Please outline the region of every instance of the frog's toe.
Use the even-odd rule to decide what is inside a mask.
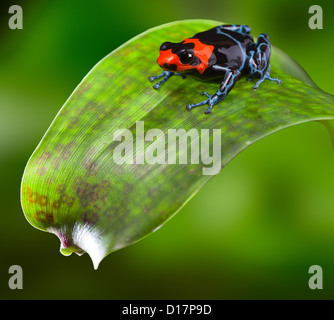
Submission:
[[[276,78],[271,78],[270,76],[269,80],[276,82],[279,84],[282,84],[283,83],[280,79]]]
[[[200,106],[205,104],[209,104],[209,102],[210,98],[207,99],[201,102],[193,104],[188,104],[186,107],[188,111],[189,109],[189,112],[192,108]]]
[[[258,86],[267,78],[263,77],[265,78],[262,78],[256,82],[256,83],[253,87],[254,90],[256,90],[260,87]]]
[[[213,96],[211,95],[204,91],[205,92],[202,92],[199,94],[207,96],[209,98],[211,98]]]
[[[157,90],[160,88],[160,83],[158,83],[154,85],[153,88]]]
[[[188,105],[186,105],[187,110],[190,111],[191,111],[192,107],[189,103]]]
[[[257,90],[258,89],[260,84],[265,80],[267,79],[271,81],[276,82],[279,84],[282,84],[282,81],[281,80],[277,78],[274,78],[270,77],[268,74],[266,75],[262,78],[256,82],[256,83],[253,87],[253,89]]]
[[[151,76],[147,78],[149,79],[148,80],[151,82],[152,82],[157,78],[155,76]]]

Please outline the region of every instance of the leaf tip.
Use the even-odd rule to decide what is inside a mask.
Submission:
[[[87,224],[75,224],[70,230],[70,231],[66,228],[59,230],[52,229],[47,230],[57,235],[61,242],[60,251],[63,255],[68,256],[74,252],[79,255],[81,255],[86,252],[90,257],[93,263],[94,268],[96,271],[100,263],[107,253],[101,234],[98,229],[91,226]]]

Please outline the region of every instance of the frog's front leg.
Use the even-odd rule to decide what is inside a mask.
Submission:
[[[260,78],[253,87],[253,89],[258,89],[260,83],[261,83],[266,79],[280,83],[283,82],[279,79],[270,77],[270,58],[271,54],[270,41],[269,36],[265,34],[261,34],[258,38],[255,46],[249,50],[248,54],[249,56],[249,72],[250,76],[249,81],[253,78]]]
[[[224,99],[231,90],[235,84],[238,79],[239,79],[241,74],[239,70],[231,70],[218,66],[212,66],[218,71],[225,71],[225,75],[223,80],[219,88],[215,94],[211,95],[205,92],[202,92],[201,95],[205,95],[209,98],[199,103],[191,104],[190,104],[186,106],[189,111],[193,108],[196,107],[207,104],[209,107],[205,112],[206,114],[210,114],[213,106]]]
[[[174,72],[167,71],[163,71],[160,75],[156,76],[152,76],[148,78],[150,82],[152,82],[157,79],[162,78],[164,78],[163,79],[156,83],[153,87],[155,89],[159,89],[160,86],[169,79],[172,75],[181,76],[183,78],[185,78],[186,77],[182,74]]]

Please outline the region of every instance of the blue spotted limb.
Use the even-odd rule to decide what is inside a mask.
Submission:
[[[256,82],[257,83],[253,86],[253,90],[254,88],[255,90],[259,88],[259,84],[263,82],[263,81],[267,79],[271,81],[276,82],[280,84],[282,84],[282,81],[280,79],[276,78],[272,78],[270,75],[270,64],[265,74],[261,79]]]
[[[217,66],[217,70],[219,68],[224,69],[225,73],[224,79],[223,80],[219,88],[215,94],[211,95],[206,92],[202,92],[201,95],[205,95],[209,98],[201,102],[193,104],[190,104],[186,106],[189,111],[193,108],[196,107],[207,104],[209,106],[207,110],[206,109],[205,114],[210,114],[212,111],[212,107],[224,99],[234,86],[237,80],[240,78],[241,74],[239,70],[231,70]]]
[[[270,44],[270,40],[268,35],[263,33],[259,36],[255,45],[248,51],[249,59],[249,66],[250,70],[249,72],[250,76],[248,80],[252,80],[254,77],[259,79],[253,87],[253,89],[258,89],[260,84],[267,79],[271,81],[277,82],[280,84],[283,82],[279,79],[270,77],[270,57],[271,53]]]
[[[251,28],[247,25],[237,25],[234,24],[230,25],[222,25],[217,28],[221,28],[235,32],[237,32],[243,34],[250,34],[251,32]]]
[[[167,81],[170,77],[174,75],[179,76],[181,76],[184,80],[185,76],[185,75],[179,73],[168,71],[163,71],[160,75],[156,76],[152,76],[148,78],[150,82],[152,82],[158,79],[163,78],[163,79],[156,83],[153,87],[155,89],[159,89],[162,84]]]

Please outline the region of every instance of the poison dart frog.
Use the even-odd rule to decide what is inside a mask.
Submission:
[[[280,83],[282,83],[281,80],[270,77],[270,58],[271,52],[269,36],[263,33],[259,35],[256,44],[252,38],[250,26],[244,25],[221,25],[197,34],[178,43],[164,42],[160,48],[160,53],[157,62],[164,71],[160,75],[149,77],[149,81],[153,82],[154,80],[163,78],[152,87],[157,89],[172,76],[180,76],[185,79],[185,74],[191,74],[202,79],[220,78],[222,81],[220,86],[215,94],[211,95],[206,92],[202,92],[201,95],[205,95],[207,99],[201,102],[187,105],[189,111],[195,107],[207,104],[209,106],[205,113],[210,114],[213,106],[224,99],[231,90],[239,78],[244,75],[249,75],[249,81],[255,78],[259,79],[253,87],[253,89],[258,89],[259,85],[266,79]]]

